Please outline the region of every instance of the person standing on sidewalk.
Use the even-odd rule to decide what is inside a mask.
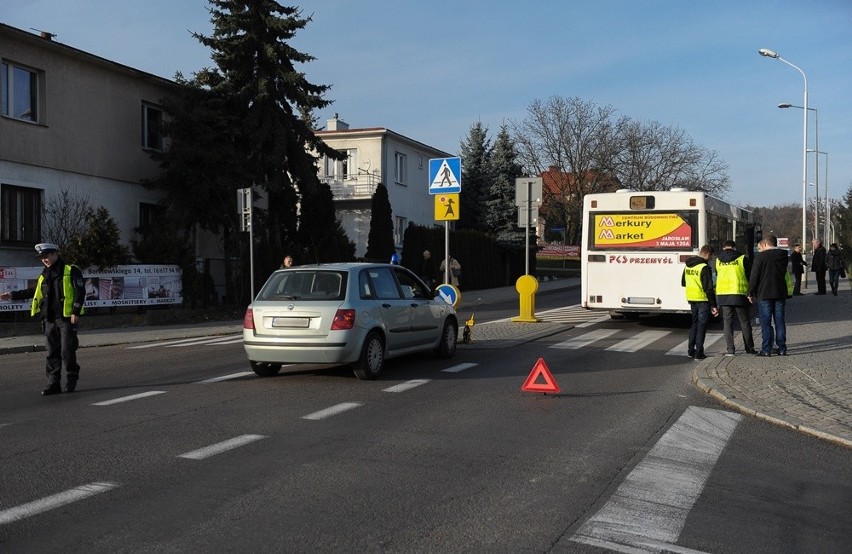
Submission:
[[[696,360],[706,359],[704,352],[704,343],[710,315],[717,315],[716,299],[713,282],[711,269],[707,262],[714,253],[712,247],[705,245],[700,248],[699,256],[693,256],[686,260],[681,282],[681,286],[685,287],[686,297],[691,307],[692,323],[689,332],[688,355]]]
[[[774,341],[781,356],[787,355],[785,312],[786,299],[788,295],[788,276],[787,272],[788,256],[786,250],[777,248],[777,238],[773,235],[769,235],[758,244],[759,252],[755,258],[748,283],[748,298],[751,303],[758,303],[762,337],[761,350],[756,355],[767,357],[771,355]],[[792,295],[792,282],[789,291]]]
[[[794,285],[793,296],[802,296],[801,289],[802,278],[805,271],[805,267],[808,263],[804,261],[801,251],[802,247],[799,243],[793,246],[793,251],[790,255],[791,268],[794,279]]]
[[[845,277],[845,267],[842,255],[836,243],[831,243],[826,258],[826,265],[828,269],[829,277],[829,284],[833,295],[837,296],[837,292],[839,287],[839,279],[841,276]]]
[[[716,291],[717,302],[722,314],[724,335],[726,342],[726,355],[731,356],[735,355],[735,346],[733,332],[733,318],[735,313],[741,328],[745,352],[755,354],[754,343],[749,313],[750,304],[747,297],[748,289],[748,279],[751,269],[751,260],[735,249],[735,241],[728,240],[723,243],[723,250],[716,257]]]
[[[0,300],[23,300],[32,298],[31,315],[41,314],[46,340],[46,372],[48,379],[48,387],[42,391],[42,395],[53,395],[61,392],[61,373],[64,369],[66,376],[66,392],[74,392],[79,376],[80,367],[77,362],[76,351],[78,346],[77,327],[80,317],[84,310],[85,290],[82,272],[76,266],[66,263],[59,255],[57,245],[49,243],[40,243],[35,246],[36,253],[45,267],[38,279],[35,288],[0,293]]]
[[[826,251],[820,240],[813,240],[813,253],[811,265],[816,277],[817,291],[815,294],[820,295],[826,295],[826,286],[825,277],[827,269],[826,260]]]

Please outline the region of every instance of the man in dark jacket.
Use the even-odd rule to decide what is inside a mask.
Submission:
[[[815,273],[817,285],[817,295],[826,295],[826,283],[825,278],[827,269],[826,256],[826,251],[820,240],[813,240],[813,253],[811,265],[813,272]]]
[[[744,348],[747,353],[755,354],[750,317],[750,303],[747,298],[748,288],[748,279],[751,269],[751,260],[735,249],[735,241],[728,240],[723,243],[723,250],[716,256],[716,290],[717,302],[722,314],[724,335],[726,342],[726,355],[733,356],[735,352],[733,329],[733,315],[737,315],[742,332]]]
[[[793,250],[790,254],[791,269],[794,279],[794,287],[793,296],[802,296],[801,289],[802,278],[805,271],[805,266],[807,266],[807,262],[805,262],[801,251],[802,248],[800,244],[794,245]]]
[[[696,360],[705,359],[704,346],[707,326],[711,313],[715,316],[717,314],[716,299],[712,276],[712,271],[707,262],[713,254],[713,249],[708,245],[703,245],[700,250],[698,256],[693,256],[686,260],[682,276],[681,285],[685,287],[686,297],[691,307],[692,321],[689,333],[688,355]]]
[[[749,301],[758,305],[762,336],[762,343],[761,350],[757,355],[770,357],[773,347],[773,336],[779,354],[783,356],[787,354],[785,314],[785,306],[787,295],[787,273],[788,255],[786,250],[777,248],[777,238],[773,235],[769,235],[758,244],[760,252],[756,255],[749,279],[748,292]]]
[[[35,246],[37,254],[45,267],[38,279],[36,286],[32,288],[0,294],[0,300],[24,300],[32,297],[31,316],[40,314],[46,338],[46,371],[48,379],[48,387],[41,392],[45,396],[61,393],[61,373],[63,368],[67,377],[65,392],[74,392],[79,375],[80,368],[77,363],[76,352],[78,346],[77,326],[85,300],[85,288],[82,273],[79,268],[70,264],[66,264],[59,255],[57,245],[48,243],[40,243]]]

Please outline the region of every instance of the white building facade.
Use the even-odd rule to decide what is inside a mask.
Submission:
[[[434,197],[429,194],[429,159],[451,157],[447,153],[385,128],[351,128],[336,115],[327,121],[326,129],[316,133],[329,147],[346,154],[346,158],[340,161],[324,158],[320,161],[319,174],[321,181],[328,183],[334,196],[336,211],[348,236],[356,245],[356,257],[363,257],[366,251],[371,215],[371,199],[378,183],[383,183],[387,189],[392,211],[395,245],[401,250],[405,230],[409,223],[425,226],[434,225]]]

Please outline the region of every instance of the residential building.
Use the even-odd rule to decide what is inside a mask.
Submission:
[[[65,190],[71,197],[86,200],[93,209],[103,205],[118,225],[122,242],[127,243],[133,237],[134,229],[156,215],[158,192],[145,189],[140,182],[157,174],[160,168],[150,157],[151,152],[163,149],[161,100],[175,92],[177,85],[170,81],[59,43],[48,33],[34,34],[0,23],[0,198],[0,266],[34,265],[33,244],[44,240],[42,210]]]
[[[429,193],[429,159],[451,157],[447,153],[385,128],[352,128],[335,114],[327,123],[326,128],[316,133],[328,146],[347,155],[342,161],[323,157],[319,167],[320,180],[329,184],[334,197],[336,211],[348,236],[356,245],[356,256],[361,257],[365,254],[370,224],[371,199],[378,183],[386,185],[392,210],[394,230],[394,241],[398,248],[402,247],[404,232],[409,223],[426,226],[435,224],[434,199]]]

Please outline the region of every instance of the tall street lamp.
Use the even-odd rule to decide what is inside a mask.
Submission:
[[[809,149],[808,152],[812,152],[816,154],[818,160],[819,154],[825,155],[825,177],[824,184],[825,212],[824,240],[824,244],[828,244],[834,242],[830,232],[829,225],[831,225],[831,214],[830,201],[828,193],[828,153],[814,149]]]
[[[757,51],[762,56],[779,60],[799,71],[804,79],[804,107],[803,112],[804,116],[803,129],[803,153],[802,157],[803,161],[802,192],[802,241],[804,249],[807,238],[806,233],[807,183],[807,150],[808,118],[808,89],[807,78],[804,72],[797,66],[780,57],[780,55],[769,49],[762,48]]]
[[[814,217],[814,240],[818,240],[819,236],[818,210],[819,202],[819,156],[815,156],[815,179],[814,184],[815,188],[816,200],[815,206],[817,207]],[[814,112],[815,130],[815,148],[806,150],[809,152],[819,151],[818,117],[818,110],[815,108],[808,107],[807,110]],[[790,103],[781,103],[777,106],[782,109],[789,108],[805,109],[803,106],[797,106]]]

